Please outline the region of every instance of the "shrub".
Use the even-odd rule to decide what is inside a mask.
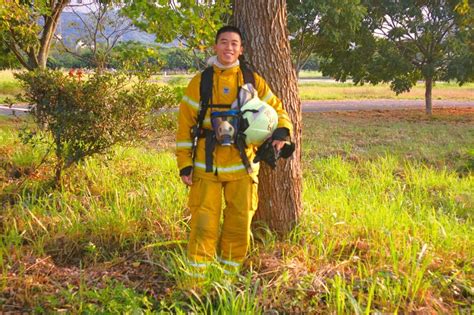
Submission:
[[[58,182],[63,170],[91,155],[106,152],[112,145],[120,143],[129,143],[137,139],[146,127],[146,117],[151,109],[157,110],[166,106],[166,102],[176,102],[168,89],[147,82],[146,76],[133,77],[123,72],[99,72],[93,73],[86,77],[49,70],[38,70],[31,72],[26,72],[16,75],[24,88],[25,93],[23,99],[33,105],[32,112],[35,121],[49,137],[56,156],[55,178]]]

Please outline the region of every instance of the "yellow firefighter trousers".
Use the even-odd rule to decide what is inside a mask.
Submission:
[[[222,182],[207,180],[200,178],[194,178],[189,197],[189,205],[191,212],[191,229],[188,246],[188,256],[191,262],[200,263],[211,262],[216,258],[222,263],[237,268],[244,260],[249,246],[250,238],[250,227],[252,218],[258,206],[257,184],[248,176],[238,180]],[[225,207],[221,232],[220,227],[222,203],[222,190],[224,194]]]

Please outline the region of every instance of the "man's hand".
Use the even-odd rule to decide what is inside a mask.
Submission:
[[[192,185],[192,178],[193,172],[191,171],[192,172],[188,175],[182,175],[181,178],[182,181],[185,185],[190,186]]]
[[[286,143],[286,141],[278,140],[273,140],[272,143],[272,145],[276,152],[279,152],[283,147]]]

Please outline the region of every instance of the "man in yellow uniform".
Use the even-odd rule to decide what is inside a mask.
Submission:
[[[238,57],[243,54],[242,37],[239,29],[231,26],[224,26],[217,32],[214,48],[216,55],[212,61],[212,91],[209,108],[203,111],[202,124],[199,124],[199,116],[202,103],[201,82],[202,74],[198,74],[191,80],[179,107],[176,153],[181,178],[184,184],[190,186],[189,200],[188,204],[191,212],[190,233],[187,251],[190,266],[204,269],[216,259],[226,267],[239,267],[244,260],[249,246],[251,220],[258,206],[257,181],[259,165],[252,163],[257,148],[249,144],[241,151],[236,144],[228,145],[215,144],[212,149],[206,148],[206,142],[210,139],[207,135],[214,133],[211,122],[211,112],[226,110],[236,99],[240,88],[244,83],[244,77]],[[261,77],[252,73],[256,90],[260,99],[274,108],[278,115],[278,125],[272,136],[272,144],[275,150],[281,150],[292,131],[292,125],[286,112],[283,108],[280,100],[275,96]],[[225,205],[223,225],[220,227],[222,203],[222,192],[224,196]],[[190,131],[198,124],[200,128],[198,134],[205,135],[194,138]],[[247,158],[247,165],[243,162]]]

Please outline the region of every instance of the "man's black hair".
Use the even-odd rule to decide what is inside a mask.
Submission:
[[[222,27],[217,31],[215,39],[215,43],[217,43],[219,36],[223,33],[230,32],[238,34],[241,40],[241,43],[243,40],[242,35],[240,29],[234,26],[228,25]]]

